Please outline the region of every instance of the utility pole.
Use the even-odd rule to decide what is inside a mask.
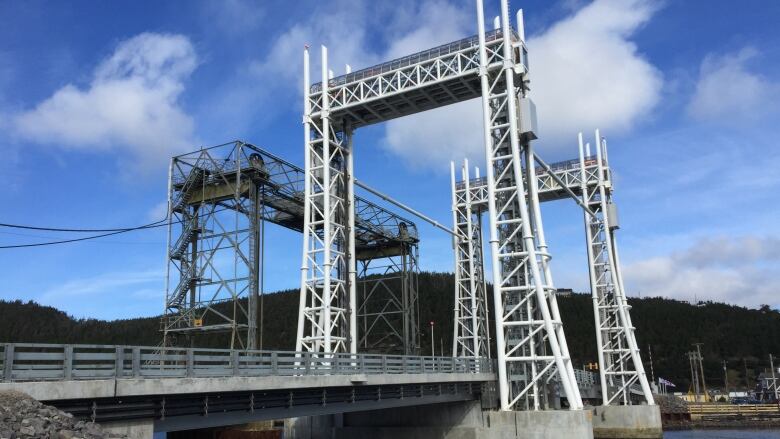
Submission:
[[[703,364],[703,358],[701,352],[701,347],[704,343],[694,343],[697,349],[697,353],[700,375],[701,373],[701,383],[705,402],[707,402],[708,398],[706,383],[704,375]]]
[[[773,354],[769,353],[770,362],[770,366],[772,370],[772,382],[774,389],[775,403],[779,402],[778,401],[778,391],[776,378],[775,373],[775,369],[773,363]]]
[[[689,365],[690,363],[691,379],[692,389],[694,393],[695,402],[699,402],[699,389],[698,374],[695,369],[695,365],[696,353],[692,351],[688,352]]]
[[[748,369],[746,364],[746,360],[743,356],[743,363],[745,374],[745,390],[748,391],[749,389],[748,373]]]
[[[435,348],[434,329],[434,321],[430,321],[431,337],[431,357],[435,356]]]
[[[648,350],[650,366],[651,376],[651,382],[655,382],[654,371],[653,362],[651,345],[648,345]]]
[[[728,385],[727,363],[727,361],[723,359],[722,363],[724,374],[724,391],[727,398],[729,394]]]

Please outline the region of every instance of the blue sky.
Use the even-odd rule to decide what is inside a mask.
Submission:
[[[355,69],[473,34],[477,23],[472,1],[314,2],[189,2],[0,1],[0,177],[0,222],[55,227],[123,227],[145,223],[163,217],[167,160],[173,154],[241,138],[302,165],[301,118],[301,56],[303,45],[328,45],[334,71],[348,62]],[[620,242],[628,293],[737,303],[746,306],[779,305],[780,217],[780,118],[780,3],[771,1],[654,2],[639,0],[583,2],[512,1],[512,7],[524,7],[531,64],[531,95],[539,108],[540,136],[535,149],[547,162],[575,157],[577,131],[591,138],[596,127],[608,138],[621,220]],[[79,317],[120,318],[161,313],[166,234],[156,229],[81,243],[0,251],[0,299],[34,300],[55,306]],[[470,102],[360,130],[356,135],[356,173],[358,178],[443,222],[450,223],[449,160],[483,161],[478,102]],[[543,212],[557,286],[587,289],[582,216],[570,201],[544,204]],[[267,243],[266,290],[297,287],[300,258],[300,236],[269,226]],[[421,223],[421,268],[449,272],[452,259],[448,236]],[[40,242],[72,235],[0,228],[0,245]],[[494,15],[499,2],[488,0],[488,16]],[[312,71],[319,72],[316,50]]]

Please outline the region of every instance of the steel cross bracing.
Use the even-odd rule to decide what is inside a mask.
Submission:
[[[603,401],[605,405],[613,403],[630,404],[631,387],[636,384],[640,386],[647,404],[655,404],[646,375],[635,336],[625,292],[614,231],[619,227],[616,208],[612,201],[612,186],[605,142],[596,129],[596,158],[595,169],[596,185],[581,184],[582,201],[596,215],[584,214],[590,280],[593,302]],[[581,182],[586,181],[586,155],[581,133],[579,139]]]
[[[208,332],[228,332],[235,347],[252,348],[258,341],[252,337],[256,330],[256,301],[262,261],[262,224],[267,221],[296,231],[303,231],[304,193],[304,170],[282,159],[252,145],[237,141],[177,156],[172,159],[169,191],[171,210],[168,283],[163,331],[166,345],[190,345],[187,339],[196,334]],[[403,290],[391,280],[386,284],[394,294],[409,298],[410,306],[402,308],[403,320],[416,322],[418,311],[415,307],[417,270],[416,258],[419,239],[415,223],[360,197],[355,197],[357,259],[373,266],[406,257],[407,265],[399,265],[399,271],[386,276],[393,279],[401,278],[405,285],[415,285],[414,289]],[[385,353],[415,353],[419,336],[414,325],[410,327],[408,340],[396,341]],[[379,326],[360,335],[369,345],[376,346],[375,339],[386,339],[388,331],[404,334],[403,325],[390,318],[397,327],[390,328]],[[364,281],[371,283],[384,281],[383,275],[376,275]],[[375,304],[358,302],[361,307],[374,308]],[[415,255],[414,263],[410,263],[410,254]],[[381,294],[369,299],[379,300]]]
[[[482,209],[472,205],[468,174],[468,162],[465,161],[461,171],[463,176],[463,184],[456,184],[455,165],[451,162],[451,174],[453,201],[452,207],[454,228],[457,234],[453,239],[455,258],[455,291],[453,335],[453,357],[490,357],[490,346],[487,303],[484,272],[482,237]]]
[[[418,354],[420,345],[418,287],[417,283],[418,261],[417,246],[405,246],[401,254],[379,259],[358,259],[359,266],[358,281],[358,299],[359,349],[365,352],[381,352],[402,353],[407,355]]]

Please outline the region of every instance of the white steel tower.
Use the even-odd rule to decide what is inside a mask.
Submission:
[[[356,324],[356,285],[354,190],[351,131],[348,121],[331,120],[329,109],[330,100],[327,49],[322,46],[322,85],[319,100],[319,110],[314,117],[311,110],[308,49],[304,53],[304,108],[305,160],[303,258],[301,270],[301,288],[296,350],[322,353],[349,352],[355,353],[357,349]]]
[[[453,237],[455,258],[455,293],[452,356],[457,357],[490,357],[490,348],[483,257],[482,234],[482,209],[472,198],[469,175],[468,161],[465,161],[462,170],[462,180],[456,184],[455,164],[451,162],[451,175],[453,204],[452,208],[454,228],[457,234]]]
[[[479,48],[479,71],[483,109],[484,137],[487,168],[487,182],[494,306],[495,312],[500,405],[503,410],[524,408],[536,410],[543,409],[545,382],[557,371],[564,395],[572,409],[581,409],[582,405],[566,345],[561,320],[557,317],[553,286],[544,262],[545,255],[540,253],[536,235],[541,225],[533,212],[538,211],[537,191],[525,191],[523,175],[523,157],[530,164],[534,159],[529,143],[537,137],[534,132],[535,118],[533,104],[526,96],[527,68],[522,16],[518,13],[518,34],[510,28],[508,1],[501,0],[501,30],[497,38],[498,44],[486,45],[483,1],[477,0]]]
[[[603,404],[607,405],[617,403],[626,405],[631,403],[630,395],[632,386],[639,385],[647,403],[653,405],[654,401],[640,356],[625,294],[614,231],[619,227],[616,208],[612,200],[612,188],[606,144],[596,129],[596,157],[586,154],[581,133],[579,137],[579,144],[582,200],[593,214],[586,212],[584,216],[590,279],[595,321]],[[591,164],[595,158],[596,166],[585,166]],[[594,179],[597,183],[593,185],[588,183]]]

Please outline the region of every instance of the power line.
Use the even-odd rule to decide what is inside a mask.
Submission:
[[[43,246],[67,243],[82,241],[100,238],[108,236],[115,235],[132,231],[143,229],[144,228],[132,228],[130,229],[125,229],[117,231],[84,237],[65,240],[53,241],[40,243],[26,244],[12,245],[0,246],[0,249],[6,249],[19,248],[32,247]],[[154,227],[166,226],[168,224],[161,224]]]
[[[28,244],[8,245],[0,246],[0,249],[9,249],[35,247],[76,242],[90,240],[138,230],[144,230],[168,226],[168,217],[148,224],[135,227],[119,229],[74,229],[60,228],[42,227],[0,223],[0,227],[5,227],[32,230],[70,232],[109,232],[78,238],[70,239]],[[216,209],[214,213],[222,212],[228,208]],[[181,220],[175,220],[170,223],[181,223]]]
[[[0,227],[4,227],[31,230],[47,231],[68,232],[108,232],[95,235],[70,239],[44,242],[40,243],[24,244],[10,245],[0,246],[0,249],[6,249],[36,247],[84,241],[128,232],[167,226],[167,215],[166,218],[150,223],[135,227],[116,229],[74,229],[30,226],[13,224],[0,223]]]
[[[160,220],[140,226],[125,228],[103,229],[74,229],[64,228],[42,227],[22,225],[12,224],[0,223],[0,227],[4,227],[21,229],[45,231],[68,232],[87,232],[91,233],[102,232],[120,232],[159,227],[167,225],[167,223],[163,223],[167,220],[167,217]]]

